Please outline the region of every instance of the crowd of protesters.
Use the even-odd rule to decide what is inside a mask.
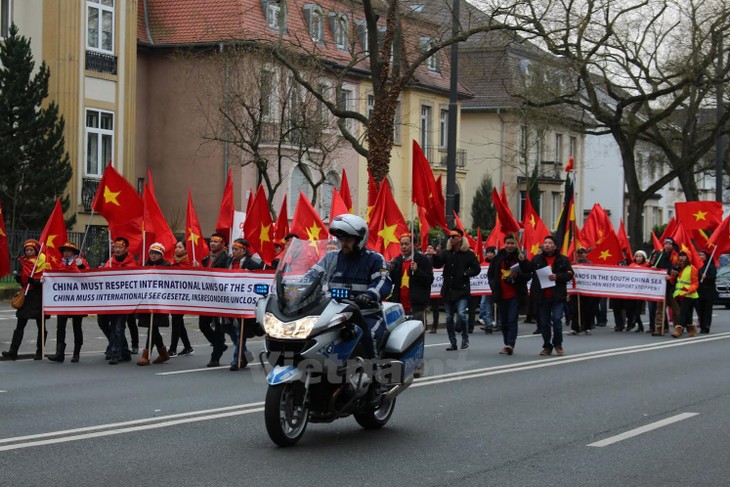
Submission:
[[[422,253],[414,248],[412,234],[400,236],[401,255],[387,264],[394,289],[389,299],[401,303],[409,315],[424,322],[430,334],[437,333],[440,307],[445,308],[449,352],[467,348],[476,322],[487,335],[500,330],[504,342],[499,354],[515,354],[520,309],[526,314],[526,323],[535,322],[543,340],[540,356],[563,355],[563,318],[570,329],[569,335],[590,334],[594,326],[607,326],[606,308],[613,311],[615,332],[632,331],[663,335],[666,331],[676,338],[710,332],[717,271],[706,248],[698,252],[703,264],[698,270],[670,237],[664,240],[662,249],[649,256],[640,250],[631,255],[624,252],[622,266],[662,269],[666,271],[667,288],[664,302],[624,299],[569,295],[567,289],[574,276],[572,264],[591,264],[590,249],[578,248],[573,261],[560,253],[552,236],[546,236],[539,252],[529,261],[520,250],[514,236],[506,235],[500,249],[489,247],[484,252],[491,295],[472,296],[469,280],[483,269],[460,229],[450,230],[446,249],[431,245]],[[181,314],[141,313],[98,315],[98,325],[108,340],[105,356],[110,365],[131,360],[139,351],[138,326],[149,329],[137,365],[161,364],[178,355],[189,355],[194,352]],[[17,303],[17,325],[8,351],[1,351],[5,359],[16,360],[28,320],[35,320],[38,331],[34,359],[42,360],[42,345],[47,336],[42,331],[42,277],[47,265],[37,240],[27,240],[14,277],[22,287],[23,303]],[[219,367],[221,357],[228,348],[225,342],[228,335],[234,348],[230,371],[246,367],[250,359],[245,340],[263,332],[252,318],[236,319],[200,315],[198,327],[213,348],[207,367]],[[252,270],[267,268],[245,239],[235,239],[229,246],[225,235],[215,232],[210,238],[210,253],[198,265],[209,268]],[[82,316],[57,316],[55,353],[46,356],[52,362],[64,362],[66,349],[66,323],[71,319],[74,337],[71,362],[78,362],[83,343]],[[164,259],[165,247],[159,243],[150,244],[143,266],[194,267],[182,242],[177,242],[172,263]],[[111,258],[99,266],[114,269],[140,267],[128,250],[129,242],[123,236],[113,241]],[[63,269],[79,273],[90,267],[74,244],[66,243],[60,247]],[[443,284],[438,298],[430,298],[434,269],[443,268]],[[550,267],[548,279],[555,284],[543,289],[535,272]],[[274,268],[288,241],[298,236],[290,233],[284,240],[275,243],[278,256],[270,268]],[[160,329],[172,326],[170,347],[166,348]],[[646,309],[648,313],[647,330],[641,318]],[[457,347],[457,333],[461,334],[461,345]],[[182,352],[177,353],[178,342],[182,342]]]

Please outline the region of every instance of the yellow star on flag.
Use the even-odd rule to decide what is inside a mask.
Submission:
[[[540,246],[539,243],[534,243],[531,248],[531,253],[532,255],[536,255],[539,251]]]
[[[610,252],[610,250],[604,250],[606,251],[601,251],[601,253],[599,257],[600,259],[605,261],[610,257],[613,255]]]
[[[681,245],[681,251],[685,252],[689,252],[689,248],[683,243]]]
[[[397,227],[397,223],[391,225],[384,225],[381,229],[377,234],[378,236],[383,238],[384,248],[387,248],[391,243],[395,243],[399,242],[398,238],[395,235],[395,231]]]
[[[200,236],[196,234],[192,231],[192,228],[188,228],[188,233],[189,231],[190,235],[188,238],[188,241],[192,241],[193,243],[193,245],[197,245]]]
[[[531,214],[530,217],[530,224],[534,230],[536,227],[536,221],[534,217],[535,216]]]
[[[112,192],[105,184],[104,191],[104,192],[103,196],[106,204],[112,203],[118,206],[120,206],[119,202],[116,199],[121,192],[122,191],[116,192]]]
[[[306,230],[308,236],[308,240],[313,241],[319,240],[319,236],[322,229],[314,222],[312,227],[307,227]]]
[[[58,236],[56,235],[50,235],[47,237],[46,246],[48,247],[55,248],[54,239]]]
[[[706,216],[708,212],[705,212],[698,210],[698,212],[692,215],[695,217],[696,221],[705,220],[706,222]]]
[[[269,234],[271,225],[267,225],[265,226],[261,223],[259,235],[259,240],[261,243],[266,242],[270,242],[271,240]]]

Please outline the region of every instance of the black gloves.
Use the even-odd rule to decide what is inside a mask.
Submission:
[[[366,307],[370,305],[372,303],[373,299],[371,295],[367,293],[363,293],[358,295],[354,298],[355,303],[362,307]]]

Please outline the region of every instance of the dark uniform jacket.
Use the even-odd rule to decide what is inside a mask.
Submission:
[[[470,250],[467,239],[462,237],[460,248],[456,250],[452,249],[451,238],[447,244],[447,248],[439,254],[434,255],[433,260],[433,268],[443,268],[443,282],[441,292],[444,300],[453,301],[470,297],[470,278],[477,275],[481,272],[481,267],[475,254]]]
[[[423,254],[419,252],[415,252],[413,258],[417,266],[415,273],[412,273],[408,268],[409,280],[409,293],[411,309],[418,310],[422,310],[428,305],[432,283],[434,279],[431,261]],[[391,267],[390,276],[393,283],[393,293],[391,299],[394,302],[400,302],[400,294],[401,288],[403,263],[404,257],[400,255],[391,261]]]

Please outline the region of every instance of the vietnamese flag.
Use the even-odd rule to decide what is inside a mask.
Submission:
[[[376,201],[379,194],[378,186],[373,178],[371,174],[368,169],[368,181],[367,204],[367,216],[366,220],[369,222]]]
[[[683,224],[681,222],[677,224],[674,232],[671,236],[675,242],[679,247],[679,252],[683,251],[688,254],[690,262],[698,269],[703,265],[695,248]]]
[[[551,233],[544,222],[537,213],[532,205],[529,196],[525,201],[525,210],[523,224],[524,229],[523,236],[523,246],[525,255],[527,259],[532,259],[538,252],[546,236],[551,235]]]
[[[501,246],[506,235],[502,230],[500,222],[497,216],[494,227],[490,233],[484,245],[486,247],[494,246],[497,249],[501,248]]]
[[[482,238],[481,230],[478,226],[477,232],[477,236],[475,250],[478,260],[480,264],[484,264],[485,261],[483,241]]]
[[[220,207],[219,214],[215,227],[217,232],[227,236],[227,239],[230,244],[233,234],[233,225],[235,208],[234,203],[234,196],[232,178],[232,171],[229,167],[229,169]]]
[[[589,247],[594,247],[601,244],[604,239],[609,234],[614,231],[609,215],[598,203],[595,203],[588,216],[585,221],[583,228],[580,235],[580,239],[584,246]]]
[[[632,252],[630,244],[624,225],[623,220],[620,220],[620,226],[617,235],[622,250],[625,250],[629,259],[632,260],[633,256],[633,252]]]
[[[609,265],[618,265],[623,259],[621,245],[615,232],[612,230],[602,239],[601,243],[597,244],[591,252],[592,262],[596,264]]]
[[[423,207],[418,207],[418,215],[420,227],[421,247],[422,252],[425,252],[429,243],[428,235],[430,228],[426,215],[426,211]]]
[[[327,240],[328,234],[325,226],[320,217],[305,194],[300,189],[299,196],[292,221],[290,231],[298,236],[298,238],[312,242],[320,240]]]
[[[67,233],[63,216],[63,212],[59,198],[41,234],[39,241],[41,244],[43,254],[45,254],[45,260],[47,264],[47,269],[56,270],[62,268],[61,261],[62,255],[59,247],[68,241]]]
[[[430,166],[421,148],[415,139],[412,142],[412,202],[420,207],[430,210],[434,207],[434,198],[436,198],[436,183]]]
[[[287,196],[285,193],[284,196],[274,229],[274,238],[275,242],[283,242],[286,235],[290,233],[289,228],[287,205]]]
[[[203,258],[209,255],[210,251],[207,243],[204,238],[197,214],[194,207],[190,190],[188,188],[188,196],[186,216],[186,226],[185,239],[186,249],[191,260],[194,266],[198,266]]]
[[[380,191],[372,212],[369,224],[369,236],[368,247],[382,254],[388,262],[389,261],[401,254],[400,247],[400,237],[404,234],[409,232],[407,224],[394,199],[388,182],[384,180],[381,185]]]
[[[11,273],[10,262],[9,247],[6,228],[2,208],[2,204],[0,201],[0,278]]]
[[[130,183],[114,169],[110,162],[106,168],[99,184],[92,206],[93,211],[103,215],[109,225],[109,232],[112,239],[123,237],[129,241],[129,254],[138,255],[142,252],[143,210],[142,200]]]
[[[698,229],[715,228],[721,223],[723,211],[722,202],[710,201],[692,201],[690,202],[679,202],[675,203],[677,219],[686,231]]]
[[[332,194],[332,198],[330,208],[330,223],[334,217],[344,214],[348,214],[350,212],[346,204],[336,188],[333,188]]]
[[[655,251],[660,251],[664,248],[662,244],[656,236],[654,232],[654,231],[651,232],[652,240],[652,244]]]
[[[516,236],[520,229],[519,223],[517,222],[508,206],[505,205],[502,199],[495,189],[493,187],[492,196],[492,200],[501,224],[502,231],[506,233],[511,233]]]
[[[714,230],[707,243],[707,247],[711,253],[714,253],[714,259],[717,264],[721,254],[730,252],[730,217],[724,219],[718,227]]]
[[[663,245],[665,239],[671,237],[675,232],[677,228],[678,222],[675,217],[671,218],[666,227],[660,238],[660,243]]]
[[[143,205],[143,215],[145,238],[147,247],[153,243],[161,243],[165,248],[164,258],[169,261],[173,260],[174,250],[177,240],[170,228],[160,208],[153,191],[152,186],[145,184],[142,197]]]
[[[470,248],[474,249],[476,246],[476,242],[465,230],[463,224],[458,215],[454,210],[454,219],[456,227],[463,232],[464,236],[468,243]]]
[[[266,264],[270,265],[276,255],[273,239],[273,223],[266,195],[262,185],[260,185],[257,191],[252,204],[244,222],[244,236]]]
[[[343,168],[342,172],[342,176],[340,188],[339,193],[342,199],[348,210],[347,213],[353,213],[353,205],[351,193],[345,169]]]

